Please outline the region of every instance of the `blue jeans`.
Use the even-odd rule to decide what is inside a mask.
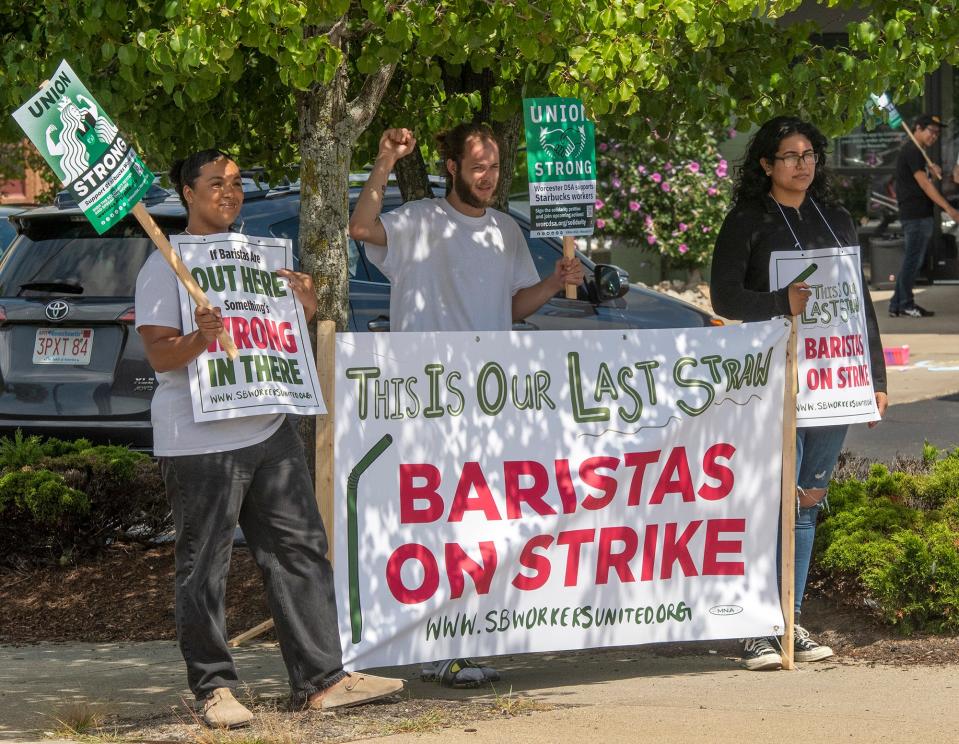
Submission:
[[[904,250],[903,261],[896,282],[894,294],[890,300],[888,308],[892,312],[898,312],[914,307],[913,286],[925,257],[928,246],[934,230],[934,217],[929,217],[922,218],[901,220],[904,239]]]
[[[840,453],[848,426],[834,426],[797,428],[797,487],[804,489],[822,489],[827,488]],[[798,615],[800,611],[810,566],[819,511],[824,507],[822,503],[806,508],[798,507],[795,527],[795,553],[794,562],[795,600],[794,609]],[[777,575],[779,570],[779,553],[777,549]]]

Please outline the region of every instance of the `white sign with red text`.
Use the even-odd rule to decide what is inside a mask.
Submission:
[[[858,246],[839,248],[772,252],[770,260],[770,287],[775,290],[787,286],[800,277],[810,286],[811,296],[803,313],[797,317],[797,350],[798,368],[797,427],[863,423],[880,419],[875,399],[867,333],[866,316]]]
[[[590,332],[341,334],[337,336],[336,373],[335,573],[343,656],[352,669],[452,658],[672,641],[777,635],[783,632],[776,567],[776,537],[779,518],[783,395],[788,324],[782,319],[722,328]]]
[[[292,267],[292,248],[289,240],[227,233],[199,236],[184,234],[169,237],[174,250],[214,306],[221,308],[225,329],[233,339],[239,353],[237,359],[231,360],[216,341],[187,367],[193,394],[194,420],[200,422],[266,414],[289,413],[304,415],[325,414],[326,410],[319,385],[304,310],[277,270]],[[184,335],[197,329],[194,314],[196,306],[181,282],[179,288]]]

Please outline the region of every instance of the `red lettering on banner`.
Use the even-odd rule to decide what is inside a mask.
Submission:
[[[861,365],[839,367],[837,375],[839,388],[865,387],[871,386],[868,365]]]
[[[717,554],[722,553],[742,553],[742,540],[720,540],[720,533],[731,532],[745,533],[746,527],[746,520],[742,518],[737,519],[717,519],[707,521],[702,569],[702,575],[725,575],[740,576],[744,575],[744,562],[740,561],[721,562],[717,560]]]
[[[482,511],[487,519],[492,521],[501,519],[491,492],[478,462],[466,462],[464,466],[454,496],[450,509],[449,522],[461,522],[465,511]],[[476,497],[470,497],[469,493],[475,490]]]
[[[569,465],[569,461],[564,459],[554,461],[554,468],[559,492],[564,514],[569,514],[574,512],[576,508],[577,497],[575,489],[572,482]]]
[[[696,520],[689,523],[677,541],[676,532],[678,527],[677,523],[669,523],[665,525],[662,553],[660,579],[671,579],[673,563],[678,561],[685,577],[698,575],[696,567],[689,553],[687,545],[701,524],[703,520]]]
[[[816,338],[805,338],[804,343],[804,353],[806,359],[864,356],[864,346],[862,334],[852,334],[840,336],[824,336]]]
[[[553,537],[548,535],[539,535],[529,540],[523,549],[518,559],[521,566],[531,569],[536,572],[532,577],[520,573],[513,578],[512,583],[517,589],[524,591],[532,591],[540,588],[547,582],[551,572],[551,565],[547,556],[533,552],[537,549],[548,549],[553,542]]]
[[[634,556],[638,547],[638,535],[632,528],[624,527],[605,527],[600,530],[596,574],[596,585],[608,584],[610,570],[615,570],[621,583],[634,582],[635,579],[629,566],[629,562]],[[623,542],[623,550],[614,553],[611,548],[614,542]]]
[[[630,485],[627,503],[630,506],[637,506],[641,503],[642,487],[645,473],[647,466],[657,462],[661,454],[661,450],[654,451],[627,453],[623,456],[626,467],[636,467]]]
[[[399,470],[400,519],[403,524],[435,522],[443,516],[444,501],[437,491],[441,482],[441,473],[435,465],[425,464],[401,464]],[[415,501],[425,501],[429,503],[423,508],[417,508]],[[425,483],[417,486],[413,479],[425,479]]]
[[[567,545],[567,559],[564,585],[568,587],[577,585],[581,546],[585,543],[595,541],[595,529],[580,529],[560,532],[557,539],[557,545]]]
[[[658,524],[651,524],[646,526],[643,553],[643,560],[641,576],[641,581],[652,581],[654,576],[656,552],[657,541],[658,537]]]
[[[703,472],[706,477],[715,479],[719,481],[719,486],[713,486],[705,483],[698,489],[698,495],[705,500],[716,501],[723,499],[730,493],[734,484],[734,473],[730,468],[717,462],[718,457],[729,461],[737,449],[732,445],[727,443],[717,443],[709,448],[706,452],[703,459]]]
[[[439,585],[439,571],[435,557],[429,549],[422,545],[413,543],[400,546],[393,552],[388,561],[386,569],[386,579],[388,587],[397,601],[406,604],[415,604],[425,601],[434,595]],[[404,564],[411,560],[418,561],[424,570],[424,577],[420,586],[412,589],[405,586],[401,575]]]
[[[526,501],[535,513],[542,515],[556,515],[556,510],[542,499],[549,489],[549,476],[545,467],[540,463],[533,461],[507,461],[503,463],[504,469],[504,486],[506,498],[506,510],[508,519],[518,519],[522,517],[521,503]],[[533,484],[526,488],[522,488],[519,483],[521,476],[532,476]]]
[[[589,510],[599,510],[609,505],[615,495],[617,487],[617,481],[613,477],[596,473],[596,469],[603,468],[615,471],[619,466],[619,458],[611,457],[591,457],[582,463],[579,470],[580,478],[589,486],[602,490],[602,496],[585,495],[581,503],[582,507]]]
[[[662,472],[649,502],[650,505],[661,504],[666,493],[680,493],[684,502],[695,502],[695,497],[685,447],[676,447],[671,452]]]
[[[478,543],[483,563],[482,566],[475,561],[457,543],[445,544],[445,557],[447,574],[450,586],[450,598],[455,599],[461,597],[465,587],[464,572],[469,574],[473,581],[476,589],[476,595],[488,594],[498,561],[495,545],[491,540]]]

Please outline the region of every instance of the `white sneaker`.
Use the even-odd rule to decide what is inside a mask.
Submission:
[[[782,668],[782,659],[780,654],[773,645],[773,639],[766,637],[743,639],[743,661],[745,668],[751,671],[765,671],[778,670]]]
[[[807,630],[798,625],[794,625],[794,659],[798,662],[812,662],[822,660],[833,656],[834,652],[830,647],[822,645],[813,640]]]

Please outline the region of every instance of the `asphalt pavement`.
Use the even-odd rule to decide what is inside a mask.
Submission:
[[[874,290],[872,294],[878,316],[883,346],[889,348],[909,346],[909,364],[887,367],[888,388],[890,407],[884,421],[872,430],[861,424],[851,427],[844,447],[854,454],[876,461],[890,463],[899,455],[916,458],[921,455],[923,442],[927,441],[941,449],[952,449],[959,446],[959,285],[916,286],[916,302],[937,314],[930,318],[888,317],[888,300],[893,292]]]

